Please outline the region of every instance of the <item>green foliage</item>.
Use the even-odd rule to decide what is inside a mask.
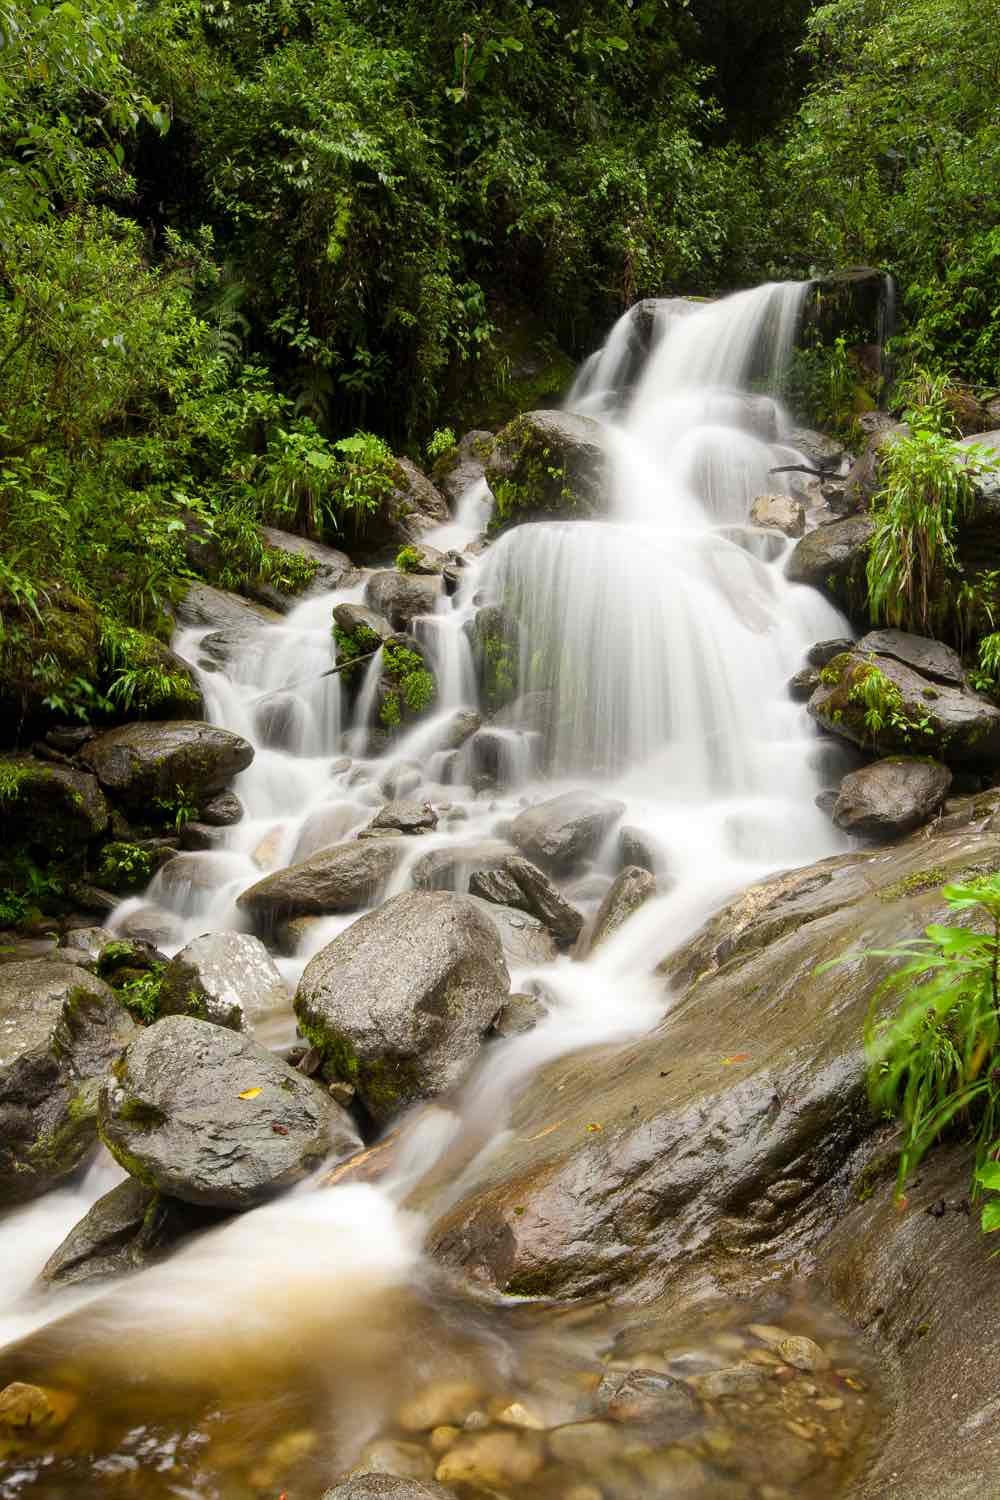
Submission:
[[[866,953],[866,957],[894,960],[896,966],[875,990],[865,1036],[872,1102],[878,1110],[901,1119],[903,1135],[898,1180],[900,1194],[927,1151],[955,1119],[964,1122],[976,1144],[977,1186],[990,1189],[998,1187],[996,1159],[1000,1152],[1000,1075],[996,1068],[1000,1034],[1000,877],[992,876],[964,885],[945,886],[944,894],[952,908],[976,921],[985,917],[985,931],[971,926],[929,925],[924,937]],[[997,1228],[995,1199],[984,1214],[984,1229]],[[889,1015],[880,1014],[888,1001],[895,1005]]]
[[[421,564],[421,557],[417,549],[411,546],[404,546],[397,553],[395,559],[395,567],[401,571],[407,573],[419,571]]]
[[[421,655],[391,637],[383,645],[383,677],[386,687],[379,715],[383,727],[391,730],[399,727],[405,718],[416,717],[427,709],[436,697],[436,684],[432,673],[428,671]]]
[[[839,335],[832,344],[813,342],[795,350],[781,379],[781,395],[801,421],[824,432],[839,436],[847,443],[857,442],[856,408],[860,374],[850,356],[845,338]]]
[[[363,533],[365,517],[378,508],[381,499],[392,490],[396,473],[395,461],[385,442],[369,433],[358,433],[331,443],[321,436],[309,418],[299,418],[289,430],[279,427],[273,435],[264,458],[258,492],[264,518],[294,528],[316,538],[335,535],[347,529]]]
[[[95,871],[98,884],[115,892],[125,892],[135,890],[146,885],[151,878],[156,866],[155,853],[150,849],[125,841],[114,841],[103,846]]]
[[[977,445],[961,448],[938,428],[932,408],[907,412],[911,433],[892,442],[882,461],[882,487],[870,506],[874,525],[867,563],[868,606],[873,620],[925,634],[932,635],[956,600],[958,563],[954,546],[958,523],[968,514],[974,495],[973,478],[994,466],[988,453]]]
[[[188,794],[182,786],[176,784],[173,796],[153,798],[152,806],[162,820],[172,825],[178,832],[187,823],[195,819],[198,813],[197,805],[190,800]]]
[[[434,431],[425,444],[424,449],[428,462],[432,463],[441,458],[451,453],[458,444],[454,430],[450,427],[444,427]]]
[[[126,1008],[136,1021],[144,1025],[152,1024],[159,1016],[159,1007],[163,983],[163,967],[162,963],[145,972],[135,974],[131,971],[126,971],[131,975],[118,988],[119,997]]]

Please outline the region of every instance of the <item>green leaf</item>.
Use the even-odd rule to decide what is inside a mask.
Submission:
[[[990,1162],[980,1168],[976,1174],[976,1180],[979,1185],[991,1190],[1000,1192],[1000,1163]]]
[[[981,1222],[981,1228],[984,1233],[989,1233],[1000,1230],[1000,1198],[986,1205],[982,1211]]]

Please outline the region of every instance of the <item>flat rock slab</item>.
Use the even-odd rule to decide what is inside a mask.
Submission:
[[[960,687],[964,686],[965,676],[960,656],[949,646],[941,642],[907,632],[890,629],[870,631],[859,640],[854,648],[861,655],[872,654],[890,657],[912,668],[923,676],[932,680]]]
[[[224,789],[230,780],[253,761],[253,746],[241,736],[201,721],[166,721],[129,723],[99,735],[85,746],[78,757],[93,770],[104,789],[132,807],[143,808],[154,798],[174,799],[179,790],[196,803]]]
[[[100,1093],[99,1124],[101,1138],[121,1165],[146,1186],[188,1203],[227,1209],[249,1209],[300,1180],[334,1151],[346,1155],[361,1143],[349,1118],[315,1083],[245,1036],[189,1016],[168,1016],[142,1032],[130,1046]]]
[[[78,965],[45,959],[0,965],[0,1205],[29,1200],[74,1171],[97,1143],[97,1087],[135,1033],[135,1026],[110,987]]]
[[[303,1034],[323,1052],[324,1075],[354,1084],[370,1115],[381,1124],[404,1105],[442,1093],[461,1081],[510,990],[500,939],[491,920],[470,899],[439,892],[413,891],[403,893],[354,923],[311,960],[304,970],[294,1004]]]

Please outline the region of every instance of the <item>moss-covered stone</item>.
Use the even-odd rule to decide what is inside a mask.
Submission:
[[[7,838],[58,849],[77,846],[100,836],[108,826],[111,811],[95,777],[84,770],[23,756],[0,757],[0,809]]]
[[[494,534],[526,520],[550,517],[585,518],[600,512],[604,503],[606,463],[600,424],[589,418],[562,411],[534,410],[514,419],[498,435],[486,465],[486,479],[497,501],[489,529]]]
[[[50,716],[53,704],[64,704],[62,711],[84,702],[81,685],[92,683],[99,652],[100,631],[97,613],[92,604],[56,584],[45,586],[34,610],[24,603],[0,597],[3,628],[0,638],[0,709],[11,731],[20,723]]]

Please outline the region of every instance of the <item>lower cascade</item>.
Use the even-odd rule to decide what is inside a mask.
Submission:
[[[0,1498],[117,1496],[292,1500],[509,1496],[513,1500],[832,1500],[853,1495],[885,1421],[889,1393],[871,1347],[809,1274],[817,1262],[805,1229],[784,1230],[792,1204],[812,1226],[835,1211],[808,1153],[828,1150],[809,1091],[791,1098],[774,1045],[796,1053],[795,1002],[770,1010],[779,988],[850,945],[852,924],[822,892],[841,880],[874,937],[882,909],[854,867],[855,848],[815,801],[854,764],[787,693],[811,646],[851,636],[847,620],[815,590],[786,577],[791,537],[750,515],[763,494],[811,526],[826,504],[776,391],[799,327],[806,286],[780,283],[710,303],[664,302],[638,371],[628,314],[578,375],[561,417],[599,435],[602,501],[513,524],[480,478],[422,544],[444,557],[444,573],[352,569],[343,586],[230,630],[182,615],[173,649],[196,665],[209,723],[251,744],[254,759],[230,781],[243,815],[235,822],[188,821],[179,851],[108,917],[112,942],[150,945],[171,960],[171,1013],[133,1039],[101,1090],[102,1152],[83,1173],[3,1220],[3,1395],[24,1386],[23,1413],[0,1427]],[[711,1073],[705,1099],[659,1131],[656,1099]],[[838,1078],[837,1129],[849,1140],[860,1096]],[[805,957],[793,945],[800,922],[831,933],[829,950]],[[127,1266],[121,1253],[162,1235],[177,1247]],[[767,926],[775,973],[753,971],[752,941]],[[839,979],[823,992],[832,1077]],[[707,984],[724,1039],[693,1017]],[[89,1256],[116,1274],[94,1281],[77,1273]],[[796,884],[795,867],[826,861],[824,874]]]

